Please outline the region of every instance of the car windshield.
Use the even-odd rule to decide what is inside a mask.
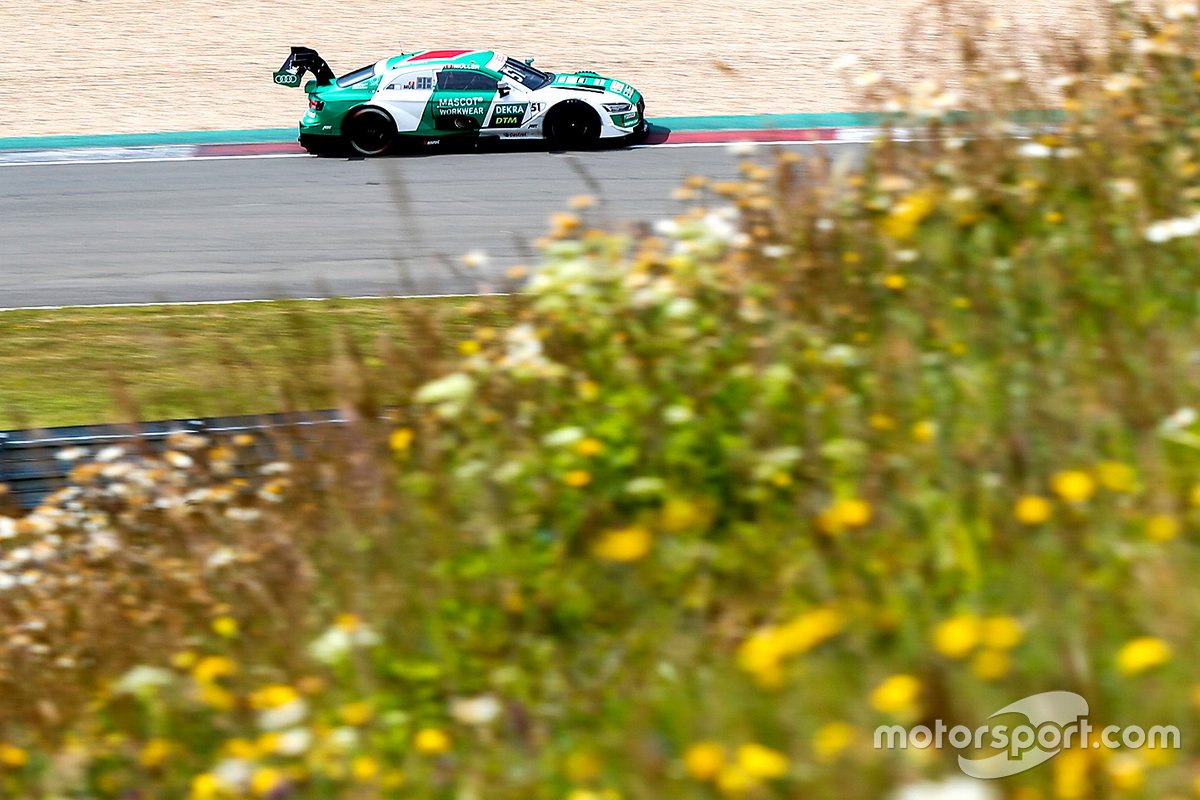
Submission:
[[[375,65],[370,65],[346,74],[337,79],[337,85],[344,88],[355,84],[374,76]]]
[[[530,90],[540,89],[550,83],[553,79],[553,75],[534,68],[530,65],[512,58],[508,58],[500,70],[504,75],[519,82]]]

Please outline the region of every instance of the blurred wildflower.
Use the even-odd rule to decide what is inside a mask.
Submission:
[[[649,531],[639,525],[626,528],[611,530],[603,534],[595,543],[592,548],[593,555],[602,560],[620,563],[627,563],[637,561],[645,557],[651,549],[653,538]]]
[[[1085,502],[1091,498],[1095,491],[1095,481],[1088,473],[1077,470],[1060,471],[1051,477],[1051,486],[1055,494],[1067,502],[1078,503]]]
[[[1026,525],[1038,525],[1047,521],[1053,513],[1053,508],[1051,504],[1046,498],[1036,495],[1024,495],[1019,499],[1014,508],[1014,515],[1019,522]]]
[[[816,731],[813,742],[813,751],[818,761],[824,763],[834,762],[853,742],[855,735],[854,727],[844,722],[832,722],[824,725]]]
[[[585,487],[592,482],[592,476],[589,471],[576,469],[568,471],[563,477],[563,482],[568,486],[574,488],[580,488]]]
[[[944,656],[953,659],[962,659],[969,655],[979,643],[982,625],[979,617],[971,613],[963,613],[950,618],[940,623],[934,630],[932,639],[935,649]]]
[[[930,420],[924,420],[914,424],[911,429],[911,435],[914,441],[921,443],[928,443],[934,440],[937,435],[938,429],[937,424]]]
[[[904,197],[894,205],[882,223],[882,229],[888,235],[897,240],[908,240],[914,235],[919,225],[933,212],[936,203],[934,194],[926,190],[919,190]]]
[[[494,697],[490,695],[480,695],[475,697],[459,698],[452,701],[450,708],[451,714],[458,722],[469,725],[479,726],[491,724],[500,716],[502,709],[500,702]]]
[[[694,744],[689,747],[684,756],[684,764],[688,774],[696,780],[705,781],[712,781],[717,777],[726,762],[726,754],[725,747],[718,743],[709,741]]]
[[[901,716],[908,716],[915,711],[921,688],[921,684],[915,677],[905,674],[897,674],[886,679],[873,690],[870,697],[871,706],[881,712]]]
[[[787,774],[789,766],[786,756],[779,752],[759,744],[747,743],[738,747],[736,753],[736,764],[745,773],[755,779],[766,780],[772,780],[780,778]]]
[[[1144,528],[1144,533],[1148,539],[1158,542],[1165,542],[1177,537],[1181,531],[1182,526],[1178,517],[1170,514],[1156,514],[1147,518]]]
[[[1161,639],[1153,637],[1140,637],[1127,642],[1118,652],[1116,658],[1117,667],[1125,675],[1137,675],[1167,663],[1171,657],[1171,647]]]
[[[392,451],[397,454],[402,454],[408,451],[411,447],[414,437],[414,432],[408,428],[398,428],[392,432],[389,438],[389,445]]]
[[[27,751],[19,747],[9,744],[0,744],[0,766],[11,769],[18,769],[27,765],[30,759]]]
[[[435,728],[421,728],[414,737],[414,746],[417,752],[427,755],[438,755],[448,752],[451,747],[450,737],[442,730]]]
[[[865,526],[871,521],[873,513],[870,504],[860,499],[855,498],[839,499],[818,515],[817,526],[823,532],[829,535],[837,535],[849,530],[857,529]]]

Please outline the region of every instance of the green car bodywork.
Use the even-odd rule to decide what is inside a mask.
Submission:
[[[427,141],[459,136],[487,136],[504,139],[550,139],[581,145],[605,139],[632,140],[646,130],[643,98],[630,84],[585,71],[555,74],[538,71],[529,61],[520,62],[493,51],[459,50],[417,51],[384,60],[337,78],[315,51],[293,47],[293,54],[275,76],[277,85],[298,86],[305,70],[317,76],[304,84],[310,107],[299,123],[300,142],[312,152],[329,151],[343,144],[364,155],[380,154],[400,140]]]

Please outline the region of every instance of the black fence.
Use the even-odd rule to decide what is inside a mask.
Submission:
[[[321,411],[146,422],[136,424],[75,426],[33,430],[0,432],[0,486],[7,486],[7,492],[0,501],[8,501],[21,509],[32,509],[51,494],[67,485],[67,476],[75,464],[58,458],[60,453],[70,448],[85,447],[93,454],[107,446],[120,446],[157,453],[166,449],[166,441],[173,434],[185,432],[216,438],[231,437],[240,434],[278,433],[303,434],[308,430],[346,423],[338,411]],[[251,448],[251,460],[263,463],[278,457],[276,437],[259,436]]]

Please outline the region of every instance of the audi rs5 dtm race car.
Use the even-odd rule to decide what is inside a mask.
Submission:
[[[347,148],[363,156],[381,155],[404,143],[439,140],[449,137],[485,136],[506,139],[546,139],[552,146],[569,149],[590,147],[601,141],[626,142],[639,139],[647,130],[642,96],[631,85],[590,72],[551,74],[532,67],[532,59],[520,61],[494,51],[464,50],[427,50],[396,56],[337,77],[314,49],[296,46],[274,77],[276,85],[299,86],[306,71],[315,77],[303,86],[309,97],[309,109],[300,122],[300,144],[312,154],[330,154]]]

